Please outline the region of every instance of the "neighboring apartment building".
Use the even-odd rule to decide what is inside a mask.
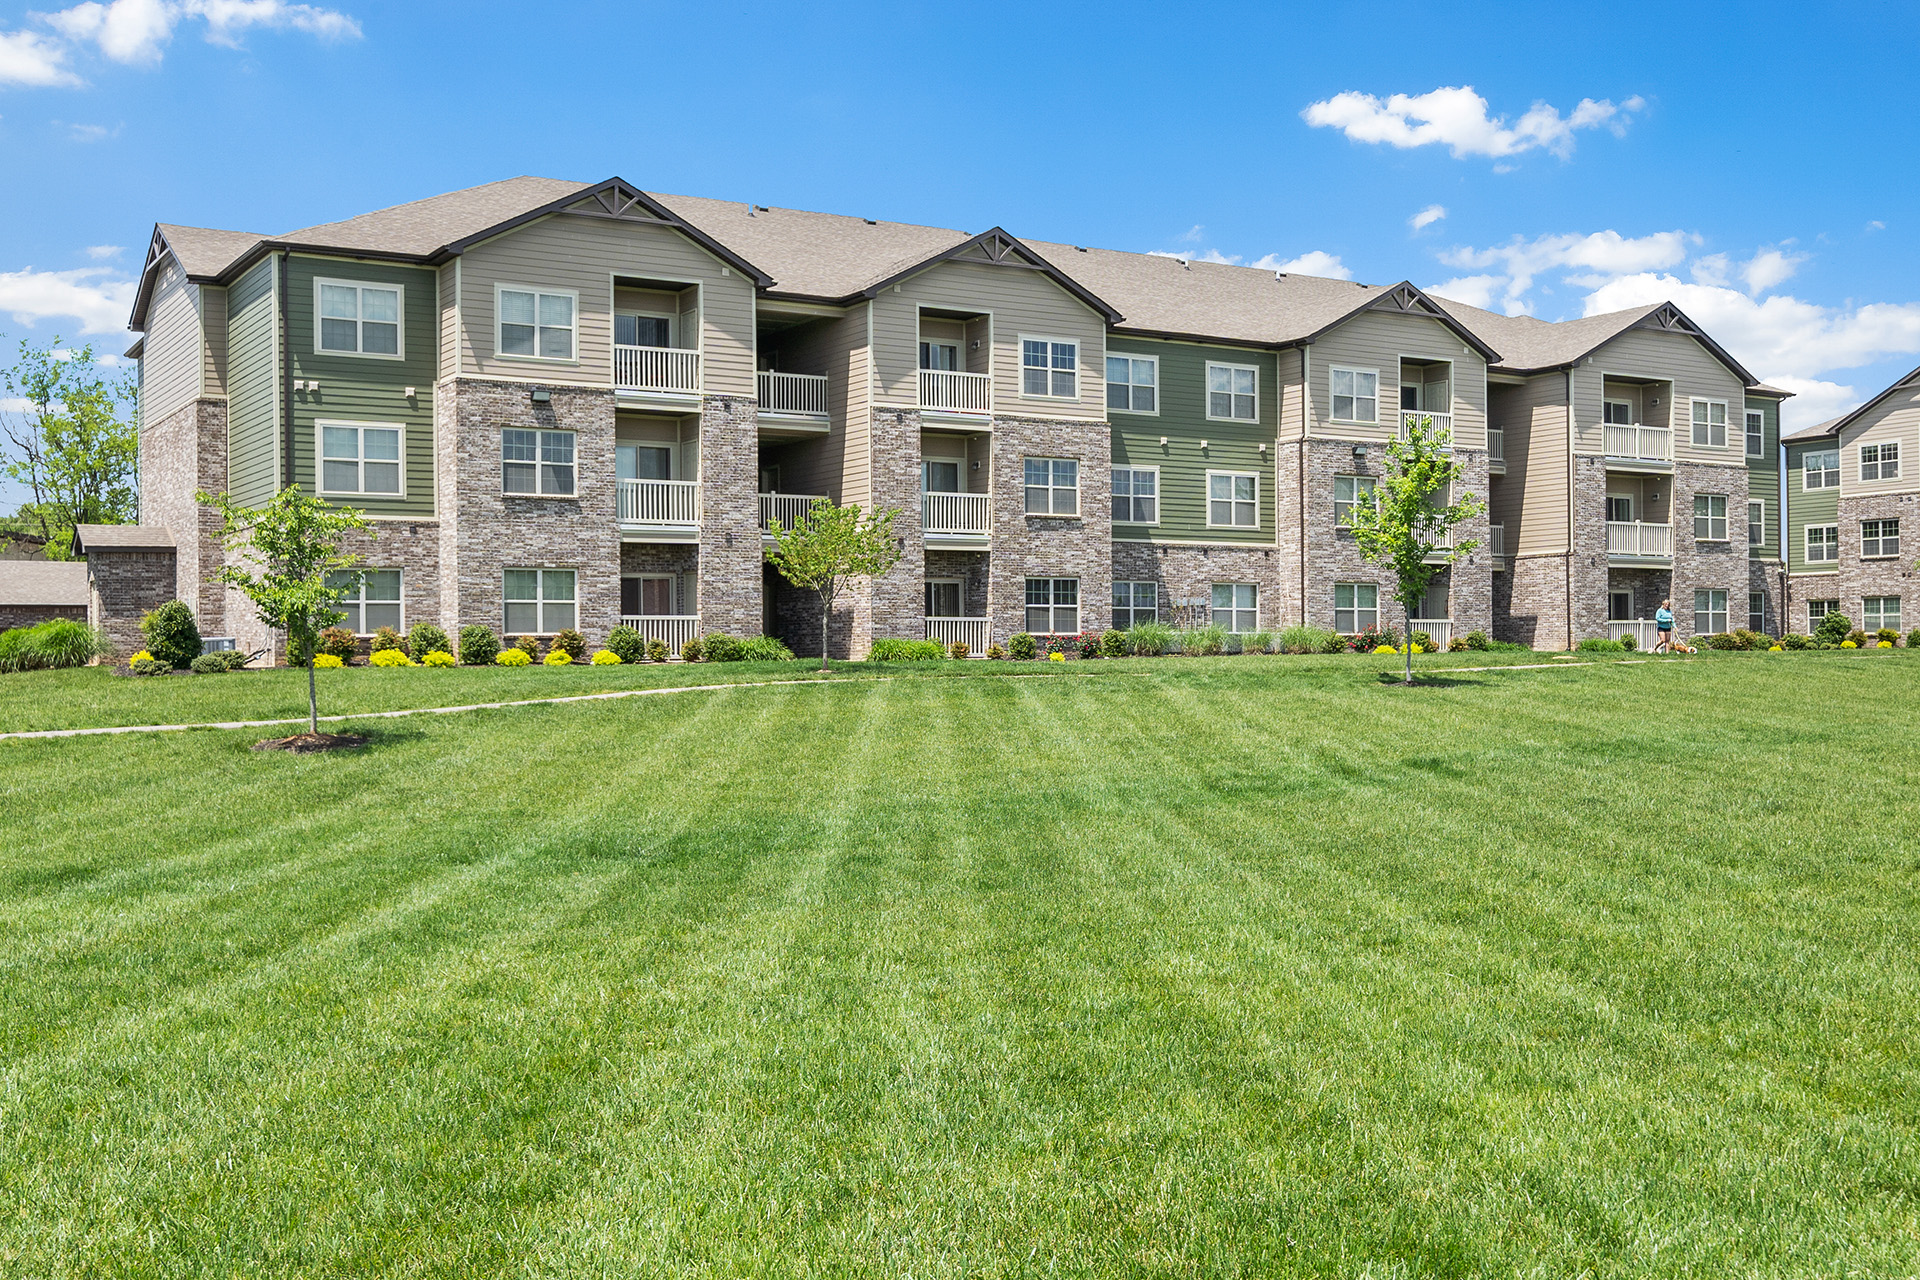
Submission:
[[[1345,631],[1409,622],[1388,596],[1388,575],[1359,559],[1341,516],[1382,474],[1385,446],[1413,415],[1450,426],[1465,491],[1490,497],[1491,514],[1460,529],[1477,547],[1439,578],[1413,622],[1443,638],[1475,628],[1551,646],[1605,631],[1610,601],[1704,590],[1711,622],[1755,580],[1736,537],[1750,492],[1741,414],[1758,404],[1764,452],[1777,429],[1777,399],[1669,306],[1557,325],[1478,312],[1402,284],[1386,287],[855,218],[642,192],[616,178],[596,185],[519,177],[281,236],[157,226],[133,314],[141,372],[143,521],[172,531],[178,591],[212,632],[261,648],[272,642],[237,599],[207,581],[223,556],[196,487],[257,504],[289,481],[369,514],[378,536],[358,541],[368,572],[346,610],[356,631],[428,621],[526,635],[577,627],[595,644],[622,621],[676,645],[696,632],[779,633],[801,652],[818,645],[813,604],[764,565],[765,524],[798,517],[812,498],[899,509],[900,565],[851,597],[832,623],[834,651],[861,654],[879,636],[933,636],[983,649],[1017,631],[1081,632],[1142,620],[1211,618],[1241,632],[1304,621]],[[1694,539],[1641,534],[1706,495]],[[1629,555],[1614,553],[1615,526],[1635,530]]]

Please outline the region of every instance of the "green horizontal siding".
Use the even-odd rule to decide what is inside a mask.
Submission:
[[[271,498],[276,487],[280,380],[275,354],[276,307],[274,290],[276,259],[268,256],[229,288],[228,347],[228,491],[233,500],[256,507]]]
[[[1837,522],[1838,488],[1823,488],[1811,491],[1803,491],[1803,469],[1800,462],[1801,455],[1808,451],[1830,450],[1837,446],[1833,440],[1788,445],[1786,481],[1788,516],[1788,570],[1793,573],[1830,572],[1838,567],[1832,561],[1810,566],[1805,559],[1804,529],[1809,525],[1833,524]]]
[[[1746,409],[1759,411],[1763,416],[1763,439],[1761,456],[1747,459],[1749,496],[1764,501],[1766,507],[1765,542],[1749,547],[1750,559],[1776,560],[1781,556],[1778,544],[1780,491],[1779,478],[1779,401],[1754,397],[1746,401]]]

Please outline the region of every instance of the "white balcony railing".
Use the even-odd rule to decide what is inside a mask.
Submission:
[[[923,534],[984,536],[990,532],[991,495],[963,493],[929,492],[923,494],[922,513]]]
[[[758,494],[760,524],[763,529],[770,529],[776,518],[785,528],[794,528],[805,521],[813,503],[824,499],[816,496],[769,493]]]
[[[1504,526],[1500,524],[1490,524],[1486,550],[1490,556],[1496,559],[1504,559],[1506,555],[1505,536]]]
[[[621,625],[633,628],[646,640],[659,640],[666,645],[671,657],[678,658],[685,642],[699,634],[699,615],[622,615],[619,620]]]
[[[1450,619],[1412,619],[1407,623],[1408,637],[1410,641],[1413,632],[1426,631],[1433,642],[1433,651],[1445,651],[1452,638]]]
[[[1633,425],[1605,424],[1603,433],[1604,437],[1603,446],[1605,457],[1625,460],[1670,462],[1673,457],[1673,432],[1668,428]]]
[[[1504,428],[1489,427],[1487,432],[1489,460],[1490,464],[1503,466],[1505,461],[1504,444]]]
[[[614,385],[616,389],[669,393],[696,394],[700,391],[700,352],[691,349],[644,347],[615,345],[614,350]]]
[[[1619,620],[1607,622],[1607,638],[1617,641],[1622,640],[1629,636],[1633,637],[1636,649],[1645,650],[1651,649],[1658,643],[1657,626],[1653,620]]]
[[[1399,435],[1403,439],[1407,438],[1410,427],[1427,419],[1432,420],[1428,431],[1435,432],[1444,430],[1448,436],[1448,446],[1450,450],[1452,443],[1453,419],[1451,413],[1422,410],[1402,409],[1400,413]]]
[[[970,657],[984,657],[988,643],[989,620],[985,618],[951,617],[925,617],[926,638],[938,641],[949,648],[957,642],[969,645]]]
[[[617,481],[617,518],[620,525],[657,526],[693,526],[698,524],[700,516],[699,483],[694,481],[650,480],[622,480]]]
[[[962,413],[989,414],[992,408],[991,375],[960,372],[922,369],[918,371],[919,385],[920,408]]]
[[[1670,559],[1672,554],[1671,526],[1666,524],[1608,521],[1606,525],[1607,549],[1610,556],[1656,559]]]
[[[757,405],[765,412],[822,417],[828,416],[828,377],[824,375],[799,374],[760,370],[757,374]]]

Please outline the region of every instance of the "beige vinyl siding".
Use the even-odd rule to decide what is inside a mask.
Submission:
[[[1575,404],[1576,452],[1599,455],[1604,449],[1602,398],[1604,375],[1663,380],[1669,386],[1642,389],[1662,402],[1658,405],[1641,404],[1643,425],[1668,425],[1673,429],[1675,461],[1741,465],[1745,462],[1741,416],[1746,400],[1744,384],[1697,340],[1682,334],[1650,329],[1630,329],[1602,346],[1576,370]],[[1725,449],[1697,447],[1691,443],[1691,400],[1696,397],[1726,402],[1728,414],[1727,444]]]
[[[227,346],[227,289],[222,286],[207,285],[200,288],[202,328],[203,364],[201,379],[201,396],[218,398],[226,395]]]
[[[1920,386],[1899,388],[1860,418],[1843,430],[1839,440],[1841,455],[1841,492],[1849,497],[1919,490],[1920,460],[1915,451],[1920,447]],[[1860,446],[1896,442],[1899,446],[1899,475],[1893,480],[1861,481],[1860,476]]]
[[[142,417],[148,423],[157,422],[200,397],[204,364],[202,322],[198,303],[199,286],[189,282],[177,262],[169,258],[161,269],[148,313],[141,373],[143,394]]]
[[[1315,435],[1362,440],[1387,440],[1397,434],[1401,358],[1450,361],[1455,442],[1462,448],[1485,449],[1487,396],[1484,359],[1440,321],[1424,316],[1365,310],[1316,340],[1312,348],[1311,392]],[[1335,423],[1331,411],[1331,369],[1337,367],[1379,371],[1379,408],[1375,424]]]
[[[610,386],[612,378],[612,279],[619,276],[698,286],[698,347],[702,354],[704,390],[709,394],[753,396],[755,294],[753,285],[678,231],[645,223],[561,214],[547,217],[467,250],[460,265],[459,366],[461,372],[557,384]],[[496,286],[502,284],[578,293],[575,361],[567,362],[496,356]]]
[[[277,350],[277,300],[274,286],[277,259],[268,256],[258,263],[228,289],[228,489],[235,501],[258,506],[271,498],[277,487],[280,410]]]
[[[459,315],[460,259],[456,258],[440,267],[437,274],[437,286],[439,315],[438,324],[439,339],[437,369],[440,378],[456,376],[459,371]]]
[[[867,332],[867,308],[861,305],[845,315],[808,326],[803,337],[786,341],[782,348],[784,371],[827,375],[830,433],[825,437],[781,445],[781,484],[787,492],[824,495],[838,502],[855,501],[846,495],[849,477],[855,473],[863,505],[867,491],[867,431],[863,428],[870,410],[865,363]],[[860,422],[858,458],[851,446],[855,422]]]
[[[1508,555],[1563,554],[1568,548],[1569,471],[1571,459],[1568,447],[1565,374],[1556,372],[1535,376],[1521,385],[1500,385],[1493,390],[1494,423],[1505,430],[1506,475],[1493,482],[1493,521],[1503,524]]]
[[[1308,349],[1290,348],[1276,353],[1276,403],[1277,409],[1276,436],[1279,441],[1296,441],[1302,438],[1305,428],[1303,409],[1306,400],[1301,371],[1306,364]]]

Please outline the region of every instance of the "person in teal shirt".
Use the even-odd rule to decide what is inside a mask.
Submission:
[[[1658,642],[1655,652],[1668,653],[1672,651],[1674,615],[1670,607],[1670,600],[1663,599],[1655,615],[1656,626],[1658,634]]]

